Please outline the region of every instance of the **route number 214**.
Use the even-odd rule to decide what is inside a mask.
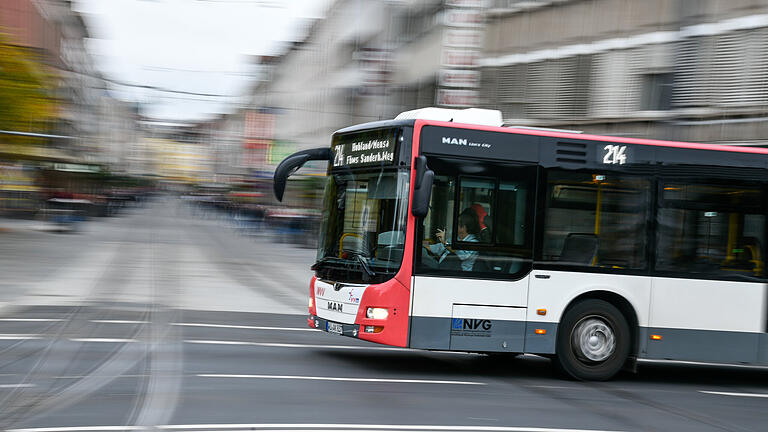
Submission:
[[[607,145],[603,148],[606,152],[603,158],[603,164],[617,164],[622,165],[626,163],[627,159],[626,150],[627,146],[613,145]]]

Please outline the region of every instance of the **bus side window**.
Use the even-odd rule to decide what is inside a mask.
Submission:
[[[474,236],[474,241],[484,244],[490,244],[492,241],[492,233],[491,220],[493,216],[490,212],[494,198],[494,191],[496,183],[494,179],[465,177],[460,177],[460,200],[459,209],[463,212],[467,212],[476,220],[477,226],[468,233]]]
[[[762,209],[763,195],[758,187],[671,183],[663,183],[660,206],[656,217],[658,225],[656,270],[677,273],[704,273],[728,276],[740,273],[760,277],[766,276],[763,249],[765,242],[765,216]]]
[[[547,174],[547,196],[544,229],[544,239],[540,260],[578,266],[637,269],[647,268],[646,246],[647,213],[650,206],[650,182],[644,178],[610,173],[576,172],[550,169]]]
[[[436,176],[429,212],[424,219],[417,271],[433,274],[458,275],[474,274],[480,277],[516,278],[527,272],[531,264],[531,247],[533,234],[530,228],[532,215],[534,194],[530,192],[533,171],[518,170],[515,175],[519,177],[528,174],[530,178],[511,181],[488,177],[460,176],[456,177]]]

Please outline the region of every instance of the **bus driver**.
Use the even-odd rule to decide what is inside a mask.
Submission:
[[[460,261],[462,271],[472,271],[473,267],[478,256],[478,251],[459,250],[453,249],[446,241],[444,229],[437,229],[436,236],[438,243],[432,244],[427,240],[423,240],[423,246],[428,253],[436,260],[436,267],[443,263],[450,254],[454,254]],[[477,235],[480,229],[476,212],[472,208],[467,208],[460,214],[458,219],[457,236],[460,241],[465,242],[478,242]]]

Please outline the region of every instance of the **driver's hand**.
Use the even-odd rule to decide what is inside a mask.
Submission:
[[[439,242],[444,244],[445,242],[445,230],[438,229],[436,233],[436,236]]]

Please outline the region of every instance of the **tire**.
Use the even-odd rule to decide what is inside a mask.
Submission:
[[[604,381],[613,377],[621,370],[629,355],[631,334],[627,321],[621,312],[613,305],[603,300],[589,299],[576,304],[566,312],[558,328],[556,346],[556,358],[552,360],[559,370],[571,377],[580,380]]]

